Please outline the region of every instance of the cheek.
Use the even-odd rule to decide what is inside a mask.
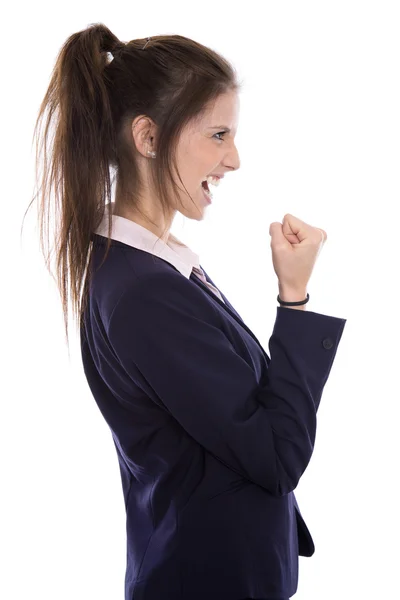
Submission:
[[[194,159],[195,169],[198,175],[199,184],[201,180],[207,175],[214,170],[219,163],[219,154],[217,150],[210,141],[207,145],[198,152]]]

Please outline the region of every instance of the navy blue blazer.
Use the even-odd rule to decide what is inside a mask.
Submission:
[[[298,588],[298,556],[312,556],[316,547],[300,512],[294,491],[312,456],[316,436],[317,412],[347,319],[277,306],[275,325],[269,341],[270,356],[221,291],[225,304],[193,273],[188,279],[166,260],[113,239],[108,257],[99,270],[107,239],[93,233],[92,268],[94,272],[81,331],[81,349],[84,371],[92,394],[111,431],[118,457],[126,512],[127,556],[124,600],[241,600],[245,598],[290,598]],[[215,285],[206,272],[206,280]]]

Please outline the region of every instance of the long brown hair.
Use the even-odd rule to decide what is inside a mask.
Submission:
[[[41,193],[38,214],[41,247],[49,271],[53,276],[49,263],[50,252],[46,252],[43,239],[46,217],[48,222],[51,209],[55,210],[56,281],[61,296],[66,338],[68,346],[68,294],[72,300],[72,311],[79,329],[86,306],[90,273],[88,267],[93,246],[91,235],[103,217],[106,203],[111,202],[112,182],[110,168],[114,170],[116,181],[116,194],[124,203],[140,212],[137,201],[143,186],[135,160],[136,149],[131,131],[132,121],[139,115],[148,115],[158,127],[157,160],[150,160],[150,174],[164,215],[169,214],[173,201],[166,190],[173,189],[177,200],[179,193],[171,171],[173,167],[178,172],[175,157],[175,151],[180,133],[187,124],[202,117],[206,108],[222,94],[230,90],[239,91],[241,87],[234,68],[220,54],[182,35],[162,35],[122,43],[103,23],[97,23],[68,37],[58,55],[47,91],[41,104],[34,132],[35,136],[47,110],[48,114],[43,137],[37,136],[36,157],[36,181],[38,181],[38,156],[44,145],[44,166],[39,189]],[[111,243],[112,215],[109,211],[107,247],[103,262],[107,256]],[[50,132],[54,137],[50,155],[48,149]],[[49,195],[54,187],[54,199]]]

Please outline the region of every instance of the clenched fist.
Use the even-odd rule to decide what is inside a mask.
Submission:
[[[280,287],[292,290],[305,290],[311,276],[315,262],[327,238],[327,234],[323,229],[311,226],[291,214],[285,214],[282,223],[276,222],[271,223],[269,231],[271,238],[272,259],[275,272],[278,278]]]

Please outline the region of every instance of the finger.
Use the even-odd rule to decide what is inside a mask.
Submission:
[[[289,213],[284,215],[283,224],[282,228],[285,235],[297,238],[297,243],[300,243],[309,238],[311,232],[314,228],[309,225],[300,219]]]

